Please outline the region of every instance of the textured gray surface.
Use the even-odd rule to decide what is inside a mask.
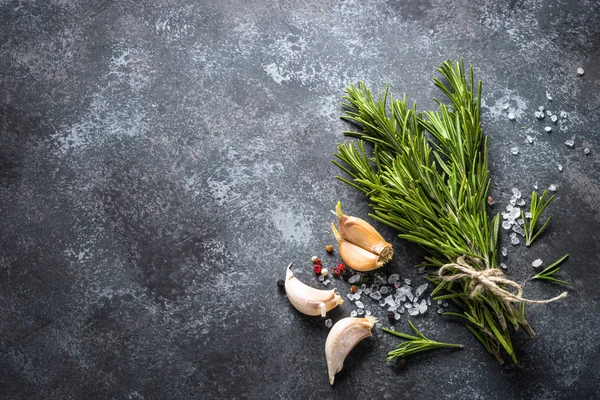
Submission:
[[[331,398],[587,399],[598,393],[599,346],[598,243],[600,87],[600,3],[593,1],[461,1],[457,2],[361,1],[40,1],[0,1],[0,399]],[[398,341],[377,330],[352,352],[332,389],[327,382],[323,349],[327,331],[322,319],[304,317],[295,311],[274,284],[290,261],[295,261],[297,276],[316,286],[308,259],[333,240],[327,231],[335,201],[342,200],[348,213],[363,216],[368,212],[367,200],[332,178],[338,173],[329,161],[347,126],[338,119],[344,86],[360,79],[377,88],[389,82],[397,96],[405,92],[423,108],[432,107],[434,70],[444,59],[464,57],[484,83],[483,126],[490,139],[490,164],[497,210],[506,205],[512,186],[528,192],[534,183],[558,186],[550,230],[532,249],[509,247],[509,276],[521,281],[532,274],[531,261],[540,256],[547,263],[567,252],[572,254],[560,275],[576,284],[567,299],[558,303],[531,307],[527,317],[539,336],[534,342],[515,334],[520,368],[502,368],[461,325],[432,313],[414,320],[431,337],[465,344],[464,351],[416,355],[401,372],[385,362],[385,355]],[[394,238],[395,258],[385,269],[421,281],[412,267],[422,253],[418,248]],[[548,135],[532,113],[541,105],[571,115]],[[526,286],[526,296],[543,299],[558,294],[561,287],[535,282]],[[347,315],[354,307],[348,302],[329,314],[335,320]],[[510,123],[501,108],[508,101],[518,118]],[[345,294],[348,284],[337,280],[334,284]],[[526,134],[536,137],[533,146],[525,142]],[[395,327],[407,330],[406,316]],[[574,150],[562,144],[574,137]],[[515,145],[521,149],[516,157],[509,152]],[[580,65],[586,72],[582,78],[575,73]],[[390,240],[395,233],[382,228]]]

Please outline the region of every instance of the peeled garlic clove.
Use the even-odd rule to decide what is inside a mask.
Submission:
[[[340,201],[336,206],[336,214],[338,218],[339,231],[342,238],[347,241],[355,245],[378,255],[386,262],[392,258],[393,252],[392,245],[388,242],[379,234],[375,228],[366,221],[360,218],[343,214]]]
[[[291,270],[291,262],[287,269],[285,284],[285,289],[289,300],[296,309],[304,314],[311,316],[320,316],[325,317],[327,312],[344,302],[342,298],[334,289],[328,290],[321,290],[313,288],[301,282],[296,278]]]
[[[382,267],[385,263],[384,259],[378,255],[362,248],[350,242],[343,239],[332,222],[331,227],[337,241],[340,255],[345,264],[354,270],[363,272],[373,270]]]
[[[361,318],[347,317],[337,322],[331,329],[326,340],[325,349],[330,384],[333,385],[335,376],[343,367],[344,360],[351,350],[363,339],[372,335],[371,330],[377,321],[376,317],[370,316],[366,318]]]

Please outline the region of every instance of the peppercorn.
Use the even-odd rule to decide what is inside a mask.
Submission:
[[[321,271],[321,275],[326,276],[327,276],[329,271],[325,268],[322,268]]]
[[[352,293],[356,293],[358,291],[358,287],[356,285],[352,285],[350,288],[350,292]]]
[[[322,265],[322,261],[321,259],[317,257],[313,262],[315,264]]]
[[[285,283],[284,280],[280,279],[278,280],[277,281],[277,287],[279,288],[283,288],[285,287]]]
[[[335,277],[339,278],[340,276],[340,270],[336,267],[335,266],[332,270],[332,275]]]
[[[337,267],[340,272],[343,272],[346,268],[346,267],[343,263],[339,263],[338,265],[337,263]]]
[[[325,248],[325,249],[328,253],[332,253],[333,251],[334,250],[332,245],[328,244]]]
[[[313,267],[315,274],[320,275],[322,271],[322,266],[318,264],[314,264]]]
[[[395,313],[392,311],[388,311],[387,314],[389,320],[391,321],[395,320]]]

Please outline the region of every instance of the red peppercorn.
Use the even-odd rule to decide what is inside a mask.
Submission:
[[[314,262],[314,264],[322,265],[322,260],[320,258],[316,258]]]
[[[356,285],[352,285],[350,289],[351,294],[352,293],[356,293],[358,291],[358,287]]]
[[[346,267],[343,263],[339,263],[337,266],[337,270],[338,269],[340,273],[344,271],[346,268]]]
[[[313,267],[315,274],[319,275],[320,273],[321,275],[322,267],[322,266],[318,264],[314,264]]]
[[[339,279],[341,272],[340,274],[340,270],[336,267],[334,267],[332,271],[332,273],[334,277],[338,277]]]

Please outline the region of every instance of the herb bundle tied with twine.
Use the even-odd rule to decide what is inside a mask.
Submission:
[[[438,268],[437,274],[428,278],[438,285],[431,294],[437,300],[451,300],[463,311],[444,313],[464,319],[469,330],[502,365],[506,354],[517,364],[509,326],[515,330],[524,329],[532,339],[536,335],[525,319],[525,304],[530,303],[546,303],[565,297],[566,293],[547,300],[531,300],[522,297],[522,286],[506,277],[498,265],[498,238],[500,215],[490,218],[486,209],[490,180],[487,162],[487,138],[483,135],[480,122],[482,82],[475,89],[472,67],[467,78],[463,62],[446,61],[438,69],[445,81],[435,78],[434,83],[449,100],[449,105],[437,100],[439,111],[417,112],[416,105],[409,109],[405,96],[402,100],[394,99],[387,88],[375,98],[362,82],[348,87],[344,97],[345,119],[361,128],[361,132],[344,132],[347,136],[357,137],[358,141],[339,144],[334,163],[349,176],[337,178],[364,193],[369,199],[374,212],[369,216],[401,232],[399,237],[418,244],[428,251],[427,264]],[[372,143],[372,155],[366,155],[365,142]]]

